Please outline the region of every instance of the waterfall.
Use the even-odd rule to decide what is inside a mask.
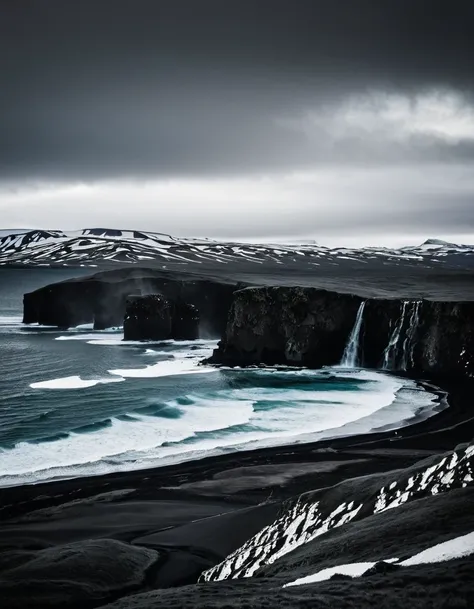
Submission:
[[[362,324],[363,315],[365,304],[364,300],[360,305],[357,313],[355,322],[344,351],[343,357],[341,362],[341,366],[347,368],[353,368],[357,366],[360,332]]]
[[[406,309],[407,301],[403,301],[400,316],[397,321],[390,337],[389,342],[387,346],[384,351],[383,369],[390,369],[394,368],[395,360],[397,352],[397,346],[399,341],[405,318]]]
[[[414,340],[416,331],[419,321],[419,317],[421,301],[403,301],[401,307],[401,312],[389,339],[388,344],[384,351],[383,369],[397,369],[406,370],[408,365],[413,363],[413,353],[415,345]],[[407,313],[408,308],[408,324],[405,323]],[[405,324],[406,325],[405,331],[403,332]]]
[[[412,311],[409,320],[409,324],[406,331],[406,336],[403,345],[403,350],[401,364],[402,370],[406,370],[408,365],[414,363],[413,354],[415,344],[414,339],[417,327],[418,327],[421,301],[417,301],[413,303]]]

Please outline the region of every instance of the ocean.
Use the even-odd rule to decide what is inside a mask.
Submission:
[[[77,270],[19,269],[0,269],[0,486],[6,486],[153,467],[225,452],[282,444],[289,444],[397,428],[431,416],[439,406],[434,395],[413,381],[379,371],[340,366],[315,370],[279,368],[219,369],[199,364],[216,346],[217,340],[142,342],[124,342],[121,327],[98,332],[88,325],[66,330],[22,324],[22,297],[24,292],[79,274]]]

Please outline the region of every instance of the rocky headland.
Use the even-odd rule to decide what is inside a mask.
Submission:
[[[474,301],[436,301],[424,299],[376,298],[364,299],[359,296],[303,287],[249,287],[235,292],[223,338],[210,361],[217,364],[233,366],[246,366],[258,364],[300,366],[315,368],[340,364],[401,371],[414,375],[467,376],[474,374]]]
[[[195,308],[199,314],[199,327],[203,335],[220,336],[225,327],[228,312],[234,290],[245,285],[225,278],[214,279],[181,273],[168,273],[154,269],[135,268],[100,273],[87,277],[80,277],[48,285],[35,291],[24,295],[24,310],[23,321],[28,324],[35,323],[66,328],[92,323],[96,330],[124,325],[127,305],[136,309],[133,315],[149,313],[152,300],[143,299],[140,306],[138,297],[157,295],[169,303],[179,327],[178,318],[192,319],[191,306]],[[146,323],[143,325],[144,335],[139,334],[139,324],[132,330],[132,323],[127,324],[130,335],[138,339],[153,338],[147,335]],[[178,336],[184,331],[185,324],[183,320],[180,330],[178,327],[170,334]],[[160,307],[159,300],[155,300],[156,309]],[[131,304],[130,297],[136,304]]]

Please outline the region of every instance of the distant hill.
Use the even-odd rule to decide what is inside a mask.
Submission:
[[[166,234],[140,231],[103,228],[87,228],[77,231],[67,232],[56,230],[32,230],[12,229],[0,231],[0,265],[109,267],[133,263],[142,263],[165,268],[169,265],[194,266],[214,264],[219,265],[240,264],[251,265],[282,265],[315,270],[334,267],[349,268],[366,268],[390,266],[400,266],[474,268],[474,246],[449,243],[436,239],[429,239],[420,245],[394,249],[379,247],[355,248],[328,248],[313,241],[284,244],[221,242],[209,239],[176,238]]]

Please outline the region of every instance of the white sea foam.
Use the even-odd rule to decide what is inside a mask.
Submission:
[[[56,337],[55,340],[60,341],[84,341],[91,345],[108,346],[134,346],[138,345],[143,346],[153,344],[176,348],[181,348],[189,346],[205,348],[209,349],[218,345],[216,339],[179,340],[169,339],[154,341],[124,341],[123,328],[115,328],[92,332],[94,333],[72,331],[67,334]]]
[[[132,343],[129,342],[125,343],[123,341],[123,336],[115,338],[98,338],[90,340],[86,340],[87,344],[93,345],[108,346],[126,345],[135,344],[139,344],[138,342]]]
[[[106,330],[90,333],[80,332],[82,333],[72,333],[56,337],[55,340],[60,341],[83,341],[90,345],[109,346],[119,346],[143,345],[144,343],[140,341],[124,341],[124,336],[122,330],[104,331]]]
[[[154,378],[179,375],[210,373],[217,373],[214,368],[207,366],[199,366],[200,357],[187,358],[161,361],[153,365],[146,366],[145,368],[129,369],[123,369],[109,370],[108,372],[113,375],[117,375],[124,378]]]
[[[186,394],[156,405],[174,414],[152,416],[130,413],[136,420],[128,421],[113,419],[111,426],[88,433],[75,434],[43,444],[19,443],[12,449],[0,453],[0,485],[18,484],[60,477],[69,477],[160,466],[228,451],[310,441],[354,433],[368,433],[384,421],[395,423],[396,417],[412,415],[424,404],[427,409],[432,408],[432,394],[422,391],[399,391],[403,386],[416,387],[411,381],[378,372],[334,370],[335,377],[366,381],[355,389],[339,390],[336,382],[334,391],[272,385],[221,389]],[[109,378],[120,381],[124,378],[148,378],[205,372],[235,376],[249,373],[244,371],[219,372],[212,368],[197,365],[196,351],[185,351],[186,357],[163,361],[145,368],[109,371],[115,374]],[[78,388],[109,381],[108,377],[89,381],[76,376],[39,383],[41,388]],[[305,370],[294,371],[256,370],[252,374],[298,377],[302,375],[321,379],[321,373]],[[399,404],[392,412],[392,404]],[[397,425],[404,425],[400,417]],[[398,391],[402,396],[395,400]]]
[[[12,450],[0,451],[0,484],[5,483],[1,476],[23,475],[22,480],[32,481],[51,477],[58,468],[67,468],[73,466],[74,470],[80,472],[101,472],[144,467],[140,463],[140,456],[152,451],[156,455],[160,446],[167,442],[179,442],[199,432],[217,430],[227,426],[245,423],[251,417],[252,405],[214,403],[207,405],[181,406],[181,418],[165,418],[133,415],[136,421],[124,421],[113,418],[110,426],[88,433],[70,433],[68,437],[51,442],[35,444],[23,442],[17,444]],[[107,463],[102,463],[101,459],[107,459]]]
[[[22,325],[22,321],[23,321],[21,316],[0,316],[0,326],[4,326],[2,327],[9,326],[15,326]]]
[[[91,333],[85,332],[77,332],[71,331],[70,333],[56,337],[55,340],[60,341],[88,341],[93,340],[102,341],[113,340],[119,342],[123,339],[123,332],[120,330],[112,330],[108,331],[104,330],[105,331],[95,331]]]
[[[200,366],[199,364],[202,359],[210,355],[211,351],[206,341],[201,343],[194,341],[190,343],[195,347],[191,350],[174,352],[170,351],[156,351],[147,349],[144,354],[151,355],[167,355],[174,359],[167,359],[145,367],[138,368],[109,370],[108,372],[111,376],[98,379],[82,379],[78,376],[72,376],[31,383],[30,387],[34,389],[81,389],[114,382],[123,381],[127,379],[150,378],[156,378],[170,376],[209,373],[216,373],[216,369],[208,366]],[[93,340],[85,340],[89,344],[115,346],[120,343],[120,338],[101,337]],[[95,336],[90,334],[78,336],[59,337],[55,340],[78,340]],[[188,344],[192,341],[182,341]],[[176,357],[178,352],[181,357]],[[129,342],[121,344],[132,344]],[[133,343],[141,345],[143,343]]]
[[[36,389],[79,389],[91,387],[100,384],[104,384],[124,381],[125,378],[115,377],[96,379],[82,379],[78,376],[68,376],[70,377],[65,377],[32,383],[30,385],[31,388]]]

